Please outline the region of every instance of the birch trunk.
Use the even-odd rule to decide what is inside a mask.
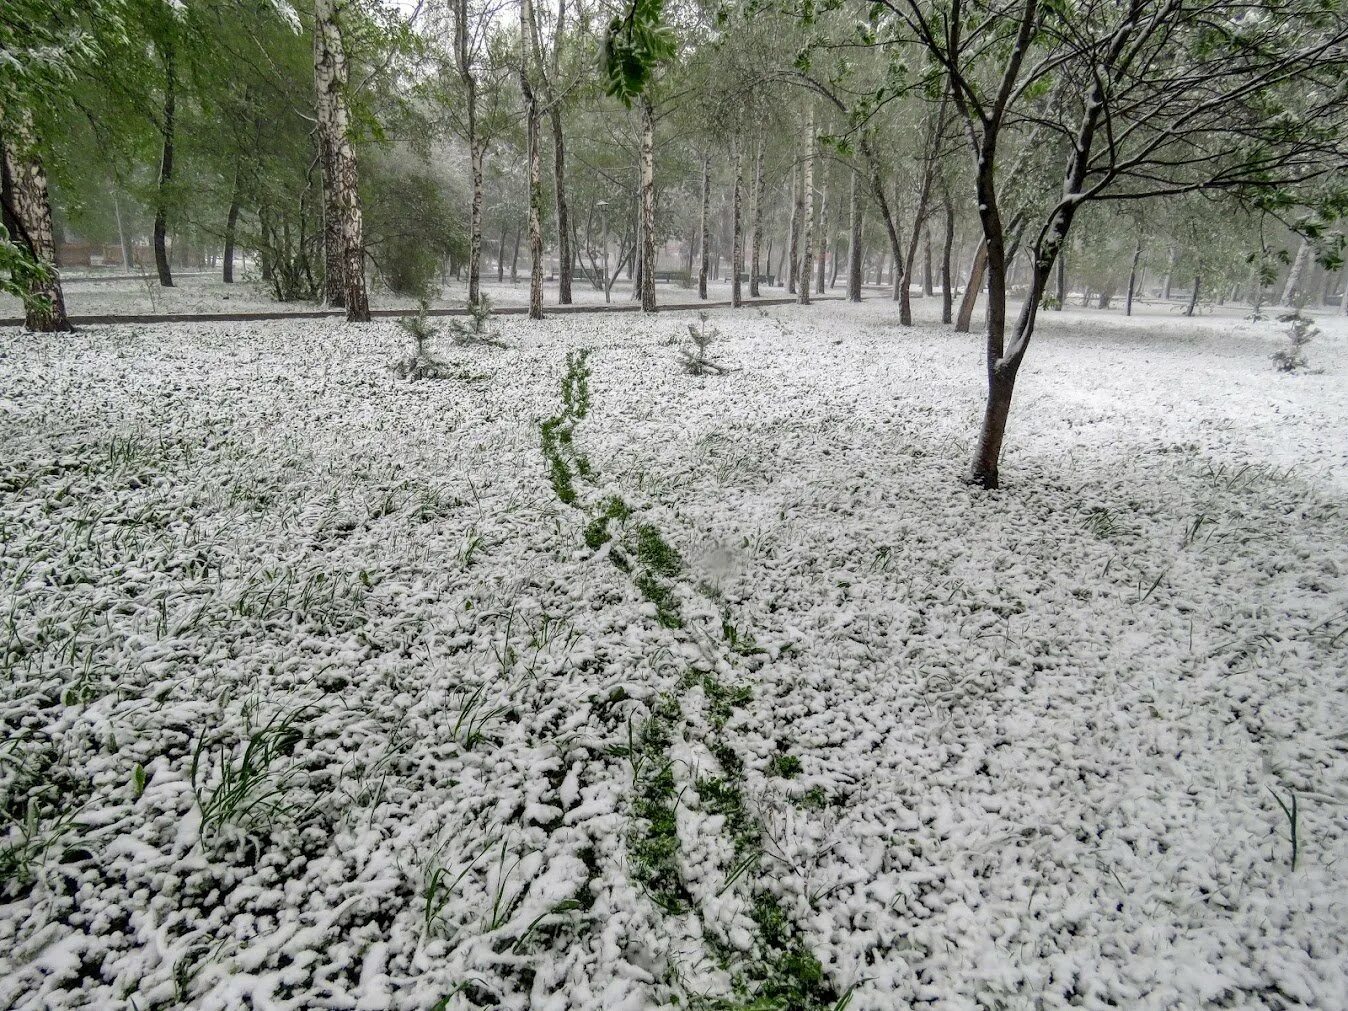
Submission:
[[[12,237],[43,270],[45,277],[30,280],[24,300],[26,329],[39,332],[66,332],[72,329],[66,311],[60,277],[55,265],[55,239],[46,173],[37,150],[31,115],[27,110],[19,110],[6,125],[9,136],[0,153],[0,188],[3,192],[4,223],[12,232]]]
[[[641,95],[642,119],[641,160],[642,265],[641,284],[641,306],[643,312],[654,312],[656,308],[654,279],[656,255],[655,228],[654,139],[654,109],[648,92]]]
[[[803,136],[802,201],[800,256],[798,273],[798,303],[802,305],[810,304],[811,273],[814,205],[813,196],[813,175],[815,151],[814,115],[812,104],[807,104]]]
[[[709,215],[710,193],[710,155],[704,155],[702,161],[701,203],[699,225],[700,264],[698,278],[698,292],[700,300],[706,300],[708,296],[707,288],[709,273]]]
[[[529,185],[528,225],[530,249],[530,292],[529,319],[542,320],[542,288],[543,282],[541,218],[542,203],[539,105],[530,79],[530,66],[533,61],[532,0],[520,0],[520,25],[522,44],[519,77],[526,116],[527,158]]]
[[[370,316],[364,273],[363,226],[358,187],[358,169],[354,147],[350,135],[346,95],[348,69],[338,17],[338,0],[315,0],[315,24],[322,37],[317,48],[316,81],[324,96],[328,114],[328,142],[331,147],[336,210],[339,214],[341,247],[341,274],[347,322],[369,322]]]
[[[1296,301],[1300,301],[1301,291],[1301,280],[1307,262],[1309,258],[1310,246],[1307,240],[1302,239],[1296,255],[1292,264],[1279,304],[1286,307],[1292,307]]]

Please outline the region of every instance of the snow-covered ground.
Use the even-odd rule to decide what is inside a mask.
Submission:
[[[1047,314],[1018,386],[998,493],[961,484],[982,401],[980,340],[929,323],[902,329],[891,302],[713,311],[725,375],[692,379],[675,362],[690,314],[501,321],[506,349],[441,347],[454,378],[405,382],[387,368],[406,344],[394,325],[309,322],[104,328],[53,338],[0,330],[0,721],[0,800],[7,820],[0,857],[0,1006],[30,1008],[837,1008],[1345,1008],[1348,987],[1348,325],[1328,316],[1309,355],[1322,374],[1278,375],[1269,361],[1281,331],[1230,312],[1185,321],[1161,307],[1133,320],[1081,310]]]

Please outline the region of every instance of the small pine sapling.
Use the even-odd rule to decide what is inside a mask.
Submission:
[[[470,303],[468,307],[469,318],[466,323],[458,320],[452,320],[449,325],[451,339],[457,346],[488,346],[502,348],[506,346],[499,338],[497,333],[491,326],[491,303],[484,297],[476,303]]]
[[[399,378],[418,380],[447,378],[450,374],[450,367],[433,356],[429,348],[430,341],[439,336],[440,331],[429,322],[426,302],[422,299],[416,316],[400,317],[397,325],[414,340],[413,354],[394,363],[392,369]]]
[[[1311,320],[1299,310],[1279,317],[1279,321],[1289,324],[1288,331],[1289,347],[1278,350],[1271,356],[1277,369],[1282,372],[1293,373],[1307,369],[1308,363],[1304,349],[1320,332]]]
[[[700,325],[688,324],[688,330],[692,344],[692,348],[681,348],[679,353],[682,367],[687,374],[698,376],[704,376],[708,374],[723,374],[730,370],[708,355],[710,347],[720,336],[719,331],[708,324],[708,316],[704,313],[699,313]]]

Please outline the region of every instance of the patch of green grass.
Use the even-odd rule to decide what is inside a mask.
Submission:
[[[697,789],[704,809],[710,813],[724,817],[726,829],[734,842],[736,853],[741,856],[761,846],[761,826],[748,810],[739,784],[731,777],[706,777],[698,780]]]
[[[812,810],[822,810],[828,805],[828,799],[825,790],[820,786],[814,786],[809,789],[797,799],[796,803],[800,807]]]
[[[667,577],[674,577],[683,569],[683,561],[677,550],[668,544],[655,526],[643,522],[636,529],[635,554],[640,562],[651,572]]]
[[[667,757],[675,722],[683,716],[676,700],[667,696],[659,701],[630,749],[638,753],[631,756],[634,772],[633,812],[639,823],[628,842],[635,876],[658,906],[667,912],[677,915],[689,908],[693,902],[678,869],[677,807],[680,801],[673,773],[673,765]]]
[[[795,756],[787,754],[777,754],[769,761],[767,770],[769,775],[787,779],[793,778],[801,773],[802,767],[800,759]]]
[[[635,578],[634,582],[637,588],[647,600],[655,605],[657,612],[656,618],[662,626],[673,629],[683,627],[684,622],[680,613],[677,598],[671,588],[649,573],[643,573]]]
[[[612,537],[609,528],[610,523],[626,521],[632,514],[630,507],[618,496],[610,496],[601,503],[598,512],[587,525],[584,532],[584,538],[587,545],[591,550],[597,550]]]

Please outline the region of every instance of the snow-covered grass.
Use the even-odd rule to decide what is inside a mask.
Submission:
[[[713,312],[725,375],[693,379],[678,364],[689,315],[502,320],[506,349],[438,347],[457,379],[402,381],[388,367],[408,349],[395,324],[279,323],[100,329],[58,338],[0,332],[0,809],[0,1005],[17,1007],[704,1008],[1342,1008],[1348,1000],[1348,677],[1348,328],[1328,316],[1308,356],[1322,374],[1278,375],[1269,360],[1281,331],[1238,319],[1049,313],[1018,386],[1000,492],[960,484],[982,402],[979,340],[930,324],[900,328],[891,302]]]

